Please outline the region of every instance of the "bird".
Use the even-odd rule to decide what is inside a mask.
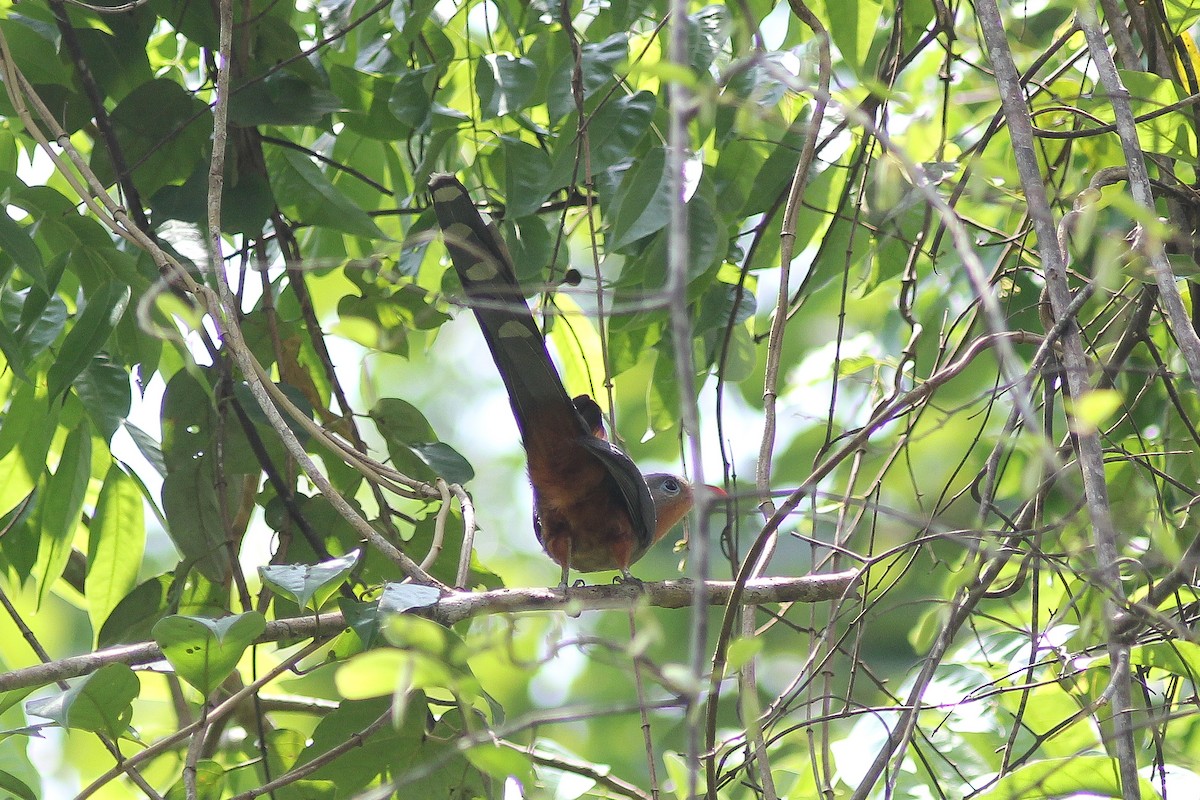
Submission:
[[[526,454],[534,505],[533,524],[535,535],[549,557],[562,568],[560,587],[566,589],[570,571],[587,572],[618,570],[625,581],[637,582],[628,569],[687,515],[695,500],[695,488],[682,477],[664,473],[642,474],[630,457],[607,438],[600,406],[586,393],[571,398],[558,374],[516,278],[514,264],[496,226],[485,222],[462,183],[451,174],[434,174],[429,184],[435,212],[450,258],[506,388]],[[719,494],[725,493],[717,487],[704,487]]]

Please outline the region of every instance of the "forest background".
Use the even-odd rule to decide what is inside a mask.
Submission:
[[[1195,502],[1198,476],[1197,144],[1200,2],[938,0],[521,2],[140,0],[97,4],[50,0],[4,5],[0,26],[0,392],[0,793],[15,797],[456,797],[1191,798],[1200,794]],[[607,583],[554,593],[558,571],[533,540],[522,452],[505,399],[448,262],[425,187],[434,172],[455,172],[499,224],[571,393],[591,392],[637,464],[724,485],[732,500],[707,506],[634,568],[644,587]]]

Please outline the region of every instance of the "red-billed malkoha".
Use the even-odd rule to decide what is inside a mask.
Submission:
[[[556,370],[518,284],[508,250],[494,225],[485,224],[462,184],[451,175],[433,175],[430,184],[435,210],[450,256],[504,382],[527,455],[529,475],[533,490],[535,534],[549,556],[562,567],[562,586],[566,587],[569,569],[586,572],[616,569],[629,578],[629,568],[688,513],[694,501],[693,489],[685,479],[662,473],[643,475],[627,455],[606,439],[599,406],[586,394],[570,399]]]

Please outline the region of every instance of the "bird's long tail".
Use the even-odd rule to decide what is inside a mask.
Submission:
[[[565,441],[591,433],[573,405],[551,360],[516,278],[513,264],[504,242],[494,224],[485,223],[464,186],[452,175],[438,174],[431,178],[430,184],[435,210],[451,258],[507,390],[517,423],[527,450],[551,448]]]

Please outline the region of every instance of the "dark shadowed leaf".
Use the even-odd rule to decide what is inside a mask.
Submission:
[[[657,232],[668,224],[670,199],[668,175],[666,169],[665,148],[656,147],[626,172],[614,196],[612,210],[606,218],[610,227],[609,235],[611,249],[618,250],[650,234]]]
[[[508,54],[486,54],[477,62],[475,86],[485,119],[504,116],[523,109],[531,99],[537,82],[537,66],[527,58],[518,58]]]
[[[281,205],[298,221],[328,228],[352,235],[381,240],[388,238],[363,210],[347,199],[306,155],[289,149],[274,149],[268,155],[273,194]]]
[[[130,298],[130,286],[117,282],[110,282],[105,284],[87,299],[87,304],[68,333],[57,358],[50,368],[47,377],[51,399],[59,396],[87,366],[93,358],[105,345],[124,312]]]
[[[172,583],[171,575],[167,574],[149,579],[139,585],[118,602],[103,623],[97,637],[97,646],[102,647],[150,639],[153,625],[166,614],[169,603],[169,593]]]
[[[132,398],[128,371],[103,353],[98,353],[74,382],[74,387],[87,412],[106,442],[110,441],[130,411]]]

